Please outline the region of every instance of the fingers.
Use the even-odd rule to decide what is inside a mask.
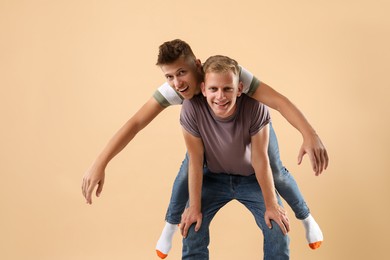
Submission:
[[[316,175],[317,176],[321,174],[328,166],[329,160],[328,155],[326,149],[319,149],[315,151],[315,155],[314,155],[316,159],[317,165],[317,171],[315,171]]]
[[[282,219],[282,220],[277,221],[277,223],[279,226],[283,234],[286,235],[288,233],[289,227],[288,222]]]
[[[321,172],[327,169],[329,161],[328,155],[326,149],[321,149],[321,151],[319,153],[320,160],[321,162],[321,166],[319,174],[323,173]]]
[[[277,221],[276,221],[283,233],[285,236],[290,230],[289,221],[287,217],[288,216],[283,216]]]
[[[272,228],[272,224],[271,220],[275,222],[280,228],[283,234],[286,235],[290,230],[290,226],[288,217],[286,211],[281,207],[278,208],[270,211],[266,211],[264,217],[265,222],[269,229],[270,228],[271,229]]]
[[[317,157],[314,151],[311,151],[307,153],[309,157],[312,167],[313,171],[314,171],[315,175],[318,175],[318,168],[319,170],[318,166],[319,162]]]
[[[85,199],[86,197],[87,199],[87,191],[89,187],[89,180],[85,178],[83,179],[82,188],[82,193]]]
[[[84,178],[83,180],[82,189],[82,193],[86,200],[87,204],[92,204],[92,194],[94,189],[97,184],[97,183],[87,178]],[[102,183],[101,185],[100,183],[97,192],[98,193],[99,191],[99,196],[101,192],[103,187]]]
[[[188,207],[182,215],[182,220],[180,224],[180,231],[183,237],[186,238],[188,234],[188,231],[191,226],[191,225],[195,224],[195,232],[196,232],[200,229],[202,222],[202,214],[192,215],[190,212],[189,214]]]
[[[192,224],[194,224],[195,223],[187,222],[182,222],[180,225],[180,230],[183,237],[184,238],[186,238],[188,234],[188,231]],[[201,226],[202,222],[201,218],[197,220],[195,227],[195,232],[199,231],[199,230]]]
[[[99,197],[103,189],[104,181],[103,179],[98,185],[98,187],[96,191],[96,196]]]
[[[325,149],[324,155],[325,161],[325,165],[324,169],[327,169],[329,161],[329,159],[327,151]]]
[[[86,198],[87,204],[92,204],[92,195],[95,185],[89,185],[86,192]]]
[[[307,154],[309,158],[313,170],[316,176],[319,176],[323,171],[327,169],[329,161],[329,159],[327,151],[325,147],[322,143],[320,139],[316,134],[314,137],[304,139],[304,142],[301,147],[298,154],[298,165],[300,165],[303,160],[304,155]]]
[[[188,220],[187,213],[188,209],[187,207],[182,215],[181,222],[179,226],[180,227],[180,231],[181,235],[185,238],[187,235],[188,229],[189,227],[187,223],[188,223],[188,222],[187,218]]]
[[[317,170],[316,175],[317,176],[321,174],[324,168],[324,163],[325,165],[324,158],[322,150],[321,152],[320,150],[316,156],[318,159],[318,166]]]
[[[326,149],[312,149],[311,151],[305,152],[300,151],[300,152],[298,156],[298,164],[300,164],[305,153],[306,155],[306,152],[308,156],[314,172],[316,176],[319,176],[323,171],[327,169],[329,161],[328,155]]]
[[[283,223],[285,227],[287,232],[286,233],[290,231],[290,226],[289,219],[286,215],[285,218],[283,221]]]
[[[202,223],[202,218],[201,217],[199,218],[198,216],[195,228],[195,232],[199,231],[200,228]]]
[[[183,237],[186,238],[188,233],[188,230],[190,226],[188,223],[184,222],[183,221],[180,225],[180,230]]]
[[[301,148],[298,155],[298,165],[300,165],[302,163],[303,157],[306,153],[304,149],[302,148]]]
[[[272,229],[272,226],[271,221],[269,217],[265,216],[265,220],[266,224],[269,229]]]

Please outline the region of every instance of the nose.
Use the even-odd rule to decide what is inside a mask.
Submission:
[[[181,79],[180,81],[176,76],[173,80],[173,84],[176,89],[179,89],[181,87],[182,83]]]
[[[224,98],[224,91],[222,90],[218,90],[216,94],[216,97],[221,100],[222,99]]]

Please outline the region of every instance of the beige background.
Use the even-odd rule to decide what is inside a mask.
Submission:
[[[0,259],[66,260],[91,259],[156,259],[154,247],[164,223],[164,216],[172,184],[185,152],[178,120],[180,107],[169,108],[137,137],[108,167],[106,185],[102,196],[91,207],[85,204],[80,191],[82,175],[113,134],[151,95],[164,79],[159,68],[155,66],[158,46],[165,41],[180,37],[190,43],[198,57],[203,61],[210,55],[223,54],[233,57],[262,80],[290,98],[303,112],[317,130],[329,152],[331,163],[324,175],[318,178],[312,174],[307,157],[300,167],[296,162],[302,136],[278,114],[272,112],[284,163],[294,175],[324,233],[325,242],[317,252],[309,249],[304,238],[303,228],[289,209],[292,226],[291,234],[291,259],[386,259],[390,230],[387,220],[389,213],[389,169],[385,165],[389,158],[389,114],[390,22],[388,1],[303,1],[172,1],[59,1],[12,1],[0,0],[0,81],[1,91],[0,114],[1,118],[0,175]],[[249,212],[237,203],[231,203],[218,214],[212,226],[211,259],[262,259],[262,236]],[[169,259],[179,259],[181,252],[181,239],[177,234]]]

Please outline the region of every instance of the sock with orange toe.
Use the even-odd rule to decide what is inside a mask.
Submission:
[[[156,252],[158,256],[162,259],[166,258],[172,246],[172,240],[175,233],[178,229],[178,225],[176,224],[171,224],[167,222],[166,223],[158,241],[156,247]]]
[[[309,244],[309,247],[314,250],[320,247],[322,243],[323,239],[323,235],[321,230],[319,226],[312,216],[311,213],[307,218],[303,219],[302,222],[306,231],[306,238]]]

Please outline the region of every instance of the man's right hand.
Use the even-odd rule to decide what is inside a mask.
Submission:
[[[199,230],[202,223],[202,213],[198,210],[195,209],[191,207],[188,207],[188,209],[187,207],[182,215],[180,226],[181,233],[184,238],[186,238],[188,233],[188,230],[193,223],[196,223],[195,230],[196,233]]]

